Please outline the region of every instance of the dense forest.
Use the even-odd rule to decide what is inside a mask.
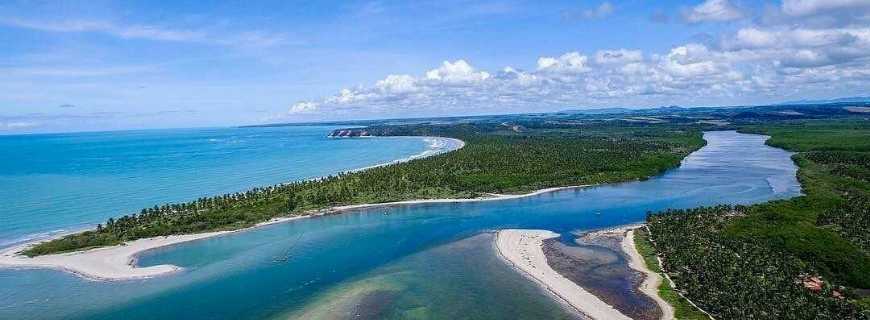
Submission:
[[[870,190],[870,122],[844,121],[813,121],[745,126],[740,130],[771,135],[768,144],[797,152],[793,157],[799,167],[798,177],[803,187],[805,196],[744,207],[724,206],[686,210],[673,210],[648,216],[648,225],[656,252],[663,260],[663,268],[676,283],[681,292],[719,319],[870,319],[870,306],[867,289],[870,285],[870,212],[868,208]]]
[[[668,125],[604,124],[579,127],[572,125],[547,125],[536,128],[501,123],[423,124],[367,127],[375,135],[443,136],[461,139],[467,144],[462,149],[426,158],[349,173],[343,173],[315,180],[296,182],[250,190],[245,192],[198,199],[190,202],[159,205],[100,224],[94,229],[38,244],[24,251],[29,256],[49,254],[117,244],[141,238],[243,228],[278,217],[315,214],[334,206],[368,203],[380,203],[414,199],[457,198],[471,198],[485,196],[489,193],[518,193],[549,187],[604,183],[645,178],[678,165],[683,157],[704,145],[700,128],[693,125]]]

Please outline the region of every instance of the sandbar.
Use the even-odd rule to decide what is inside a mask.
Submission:
[[[631,319],[573,282],[558,273],[548,265],[542,246],[545,239],[553,238],[560,236],[552,231],[540,230],[505,229],[497,232],[495,241],[498,254],[507,262],[525,275],[541,285],[550,292],[581,313],[593,319]]]

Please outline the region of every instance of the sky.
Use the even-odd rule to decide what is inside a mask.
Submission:
[[[183,127],[211,127],[269,123],[538,112],[605,107],[748,105],[794,100],[868,95],[870,86],[870,0],[542,1],[214,1],[6,1],[0,2],[0,134]]]

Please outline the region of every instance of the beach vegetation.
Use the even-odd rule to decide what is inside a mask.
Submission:
[[[377,126],[364,129],[376,135],[389,136],[438,136],[462,139],[466,145],[458,150],[426,158],[315,179],[253,189],[243,192],[201,198],[188,202],[164,204],[143,209],[137,213],[111,218],[98,228],[40,243],[23,251],[28,257],[117,244],[143,238],[245,228],[275,218],[326,213],[330,207],[424,199],[489,197],[494,193],[523,193],[545,188],[594,184],[643,179],[679,165],[682,158],[705,144],[699,128],[691,126],[604,125],[583,127],[550,125],[526,126],[521,131],[501,124],[482,123],[477,124]]]

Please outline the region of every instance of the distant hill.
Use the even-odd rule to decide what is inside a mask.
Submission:
[[[613,108],[605,108],[583,109],[569,109],[560,111],[560,113],[581,114],[616,114],[632,112],[634,110],[632,109],[618,107]]]
[[[838,103],[861,102],[870,102],[870,96],[866,96],[862,97],[858,96],[859,97],[846,97],[833,99],[821,100],[805,100],[789,101],[776,104],[779,105],[790,105],[813,104],[821,104]]]

